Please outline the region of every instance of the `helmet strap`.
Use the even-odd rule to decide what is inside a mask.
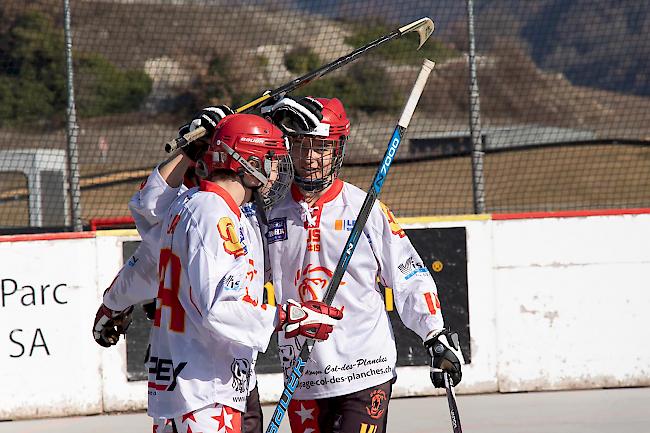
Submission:
[[[221,141],[220,144],[228,155],[241,165],[245,170],[247,172],[258,180],[264,186],[268,181],[268,177],[267,177],[254,167],[236,151],[225,143]]]

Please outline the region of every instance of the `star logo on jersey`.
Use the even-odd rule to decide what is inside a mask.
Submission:
[[[308,264],[302,271],[298,270],[295,277],[294,282],[297,288],[299,296],[302,302],[305,302],[311,300],[321,300],[329,282],[333,275],[332,271],[325,267]],[[340,286],[347,284],[345,282],[341,281]]]
[[[318,405],[315,400],[292,400],[289,404],[288,413],[292,429],[293,432],[312,433],[320,432],[317,422],[319,411]]]
[[[220,407],[216,407],[217,411],[222,410],[215,416],[210,417],[215,420],[217,424],[216,429],[213,431],[220,433],[230,433],[239,432],[241,428],[240,424],[239,415],[235,410],[231,408],[226,406],[220,405]]]

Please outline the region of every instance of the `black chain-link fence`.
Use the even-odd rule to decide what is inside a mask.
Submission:
[[[77,130],[65,120],[70,95],[66,85],[65,0],[4,0],[0,5],[0,226],[3,233],[74,227],[75,206],[85,227],[94,219],[127,216],[127,201],[154,165],[166,156],[162,147],[201,106],[218,103],[238,106],[352,50],[400,26],[426,15],[436,22],[436,31],[421,51],[415,51],[417,36],[400,38],[296,92],[342,99],[352,119],[352,133],[342,177],[367,190],[424,56],[437,63],[381,195],[399,217],[474,213],[470,112],[480,114],[469,102],[468,20],[467,1],[307,0],[250,1],[220,0],[69,0]],[[485,153],[482,171],[485,212],[511,212],[650,207],[650,36],[650,6],[647,2],[611,0],[474,0],[476,60],[480,102],[481,137]],[[69,164],[69,147],[76,142],[79,163]],[[80,202],[75,199],[74,169],[78,169]]]

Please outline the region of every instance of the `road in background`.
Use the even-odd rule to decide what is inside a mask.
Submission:
[[[650,388],[628,388],[620,389],[476,395],[458,396],[458,404],[464,433],[650,433]],[[0,422],[0,433],[142,433],[151,431],[151,420],[143,413],[104,415],[20,421]],[[389,433],[452,433],[446,399],[442,397],[404,398],[393,400],[390,405],[388,428]],[[275,406],[263,406],[265,421],[269,418]],[[289,433],[288,420],[284,420],[281,433]]]

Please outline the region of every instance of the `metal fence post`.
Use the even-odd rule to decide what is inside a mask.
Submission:
[[[66,128],[67,138],[67,148],[69,177],[69,188],[71,199],[71,209],[72,223],[74,231],[82,231],[80,192],[78,150],[77,145],[78,127],[77,123],[74,93],[72,52],[72,39],[71,30],[70,7],[69,0],[64,0],[64,26],[66,58],[67,92],[68,103],[67,106],[67,124]]]
[[[473,195],[474,213],[479,214],[486,212],[485,203],[484,160],[484,146],[482,138],[480,111],[480,103],[477,73],[475,49],[474,17],[473,12],[473,0],[467,0],[467,4],[469,47],[468,52],[469,72],[470,78],[469,87],[470,129],[472,141],[472,167]]]

